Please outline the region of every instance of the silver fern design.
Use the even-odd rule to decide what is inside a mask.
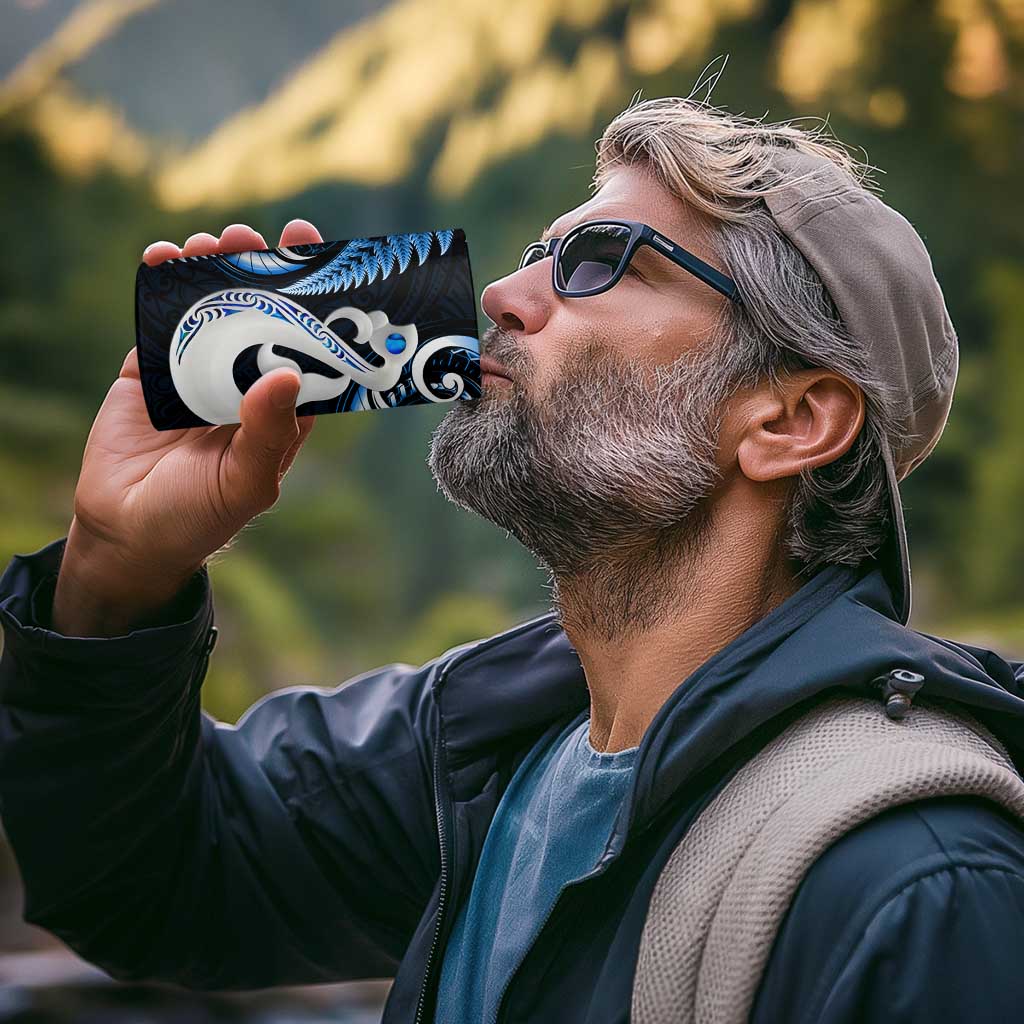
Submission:
[[[296,404],[335,398],[344,393],[352,380],[373,391],[387,391],[396,385],[407,362],[415,356],[419,337],[415,324],[393,325],[382,310],[367,312],[348,305],[336,309],[323,321],[285,296],[259,289],[225,289],[203,297],[184,314],[175,331],[170,354],[171,376],[178,395],[194,414],[212,424],[239,423],[239,409],[243,396],[235,380],[234,366],[242,352],[258,344],[257,362],[261,376],[283,366],[299,372],[302,382]],[[353,344],[368,346],[384,360],[383,365],[370,364],[329,326],[339,320],[349,320],[357,327]],[[304,371],[295,360],[273,350],[276,345],[307,354],[341,375],[333,376]],[[453,400],[432,395],[414,366],[413,378],[425,385],[425,397],[433,401]]]
[[[304,295],[319,295],[345,291],[385,279],[396,270],[400,273],[408,269],[415,257],[416,265],[422,265],[429,255],[435,240],[441,256],[448,251],[454,236],[454,230],[429,231],[350,240],[328,263],[298,280],[277,289],[283,294]],[[302,255],[287,247],[275,249],[221,255],[221,261],[248,277],[267,277],[294,273],[306,261],[316,257]]]

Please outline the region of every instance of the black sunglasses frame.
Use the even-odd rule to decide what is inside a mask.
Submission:
[[[539,260],[552,255],[552,285],[556,293],[564,297],[585,297],[603,293],[616,285],[625,272],[633,256],[641,245],[647,245],[733,301],[741,302],[738,289],[734,281],[688,250],[642,222],[613,219],[599,219],[585,222],[575,226],[565,235],[531,243],[523,250],[518,269],[523,269],[529,254],[539,252]],[[582,230],[601,225],[612,225],[630,228],[630,234],[622,257],[612,276],[607,282],[590,289],[570,289],[559,284],[558,265],[564,245]]]

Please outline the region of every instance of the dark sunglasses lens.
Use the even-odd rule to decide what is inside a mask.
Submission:
[[[616,272],[624,256],[631,233],[629,227],[612,224],[596,224],[583,227],[570,234],[563,243],[556,273],[559,287],[568,291],[582,292],[597,288],[608,283]]]
[[[546,247],[538,243],[534,243],[525,249],[520,262],[518,269],[522,269],[544,258],[546,254]]]

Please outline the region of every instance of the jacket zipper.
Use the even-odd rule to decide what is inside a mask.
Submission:
[[[433,962],[439,942],[446,902],[448,883],[448,859],[446,823],[444,813],[445,803],[442,799],[440,781],[440,767],[442,742],[441,731],[441,711],[439,701],[437,707],[438,723],[433,762],[433,784],[440,853],[440,870],[438,908],[434,932],[424,971],[424,977],[416,1009],[415,1024],[422,1024],[427,991],[431,978]],[[453,656],[440,673],[436,686],[441,687],[452,667],[473,656],[484,646],[507,635],[502,634],[482,644],[475,644]],[[516,631],[531,626],[536,620],[531,620],[518,626]]]
[[[448,852],[446,844],[446,825],[440,784],[441,736],[441,709],[437,703],[438,724],[433,763],[433,784],[440,853],[440,871],[438,908],[433,938],[427,959],[415,1016],[415,1024],[422,1024],[427,991],[431,978],[433,961],[439,942],[446,902],[448,877]],[[477,644],[454,656],[443,668],[436,683],[439,688],[453,667],[477,653],[485,645]],[[534,624],[536,620],[529,620],[510,632],[517,632]],[[502,634],[483,643],[488,644],[507,635]]]
[[[438,734],[436,738],[433,765],[433,784],[440,853],[440,872],[438,908],[433,938],[427,959],[415,1017],[416,1024],[422,1024],[427,991],[431,977],[432,965],[439,941],[442,925],[447,892],[448,872],[446,837],[446,826],[439,782],[441,741],[440,709],[438,707]]]

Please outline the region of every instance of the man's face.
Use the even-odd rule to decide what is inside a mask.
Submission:
[[[551,287],[551,258],[545,259],[490,284],[482,295],[482,308],[498,327],[513,335],[512,344],[485,335],[484,353],[504,363],[537,400],[570,370],[584,343],[595,347],[622,362],[637,362],[650,365],[670,363],[710,334],[725,300],[716,291],[645,245],[636,252],[625,275],[612,289],[599,295],[581,298],[562,298]],[[644,221],[716,266],[716,261],[702,233],[707,231],[692,210],[669,193],[639,167],[617,171],[590,200],[556,218],[548,233],[559,237],[580,222],[608,217]],[[527,370],[528,380],[523,381],[516,369]]]
[[[566,299],[552,290],[550,256],[492,283],[483,292],[482,307],[495,325],[483,335],[481,352],[507,368],[511,381],[487,377],[479,401],[456,403],[434,433],[429,462],[439,487],[449,499],[508,530],[560,577],[584,575],[601,561],[626,552],[639,561],[654,543],[663,558],[668,543],[692,539],[700,517],[693,515],[716,482],[716,413],[724,394],[709,346],[727,299],[650,248],[642,246],[621,281],[601,295]],[[606,217],[643,221],[718,266],[695,214],[639,167],[618,170],[590,200],[556,218],[548,232],[559,237],[580,222]]]

